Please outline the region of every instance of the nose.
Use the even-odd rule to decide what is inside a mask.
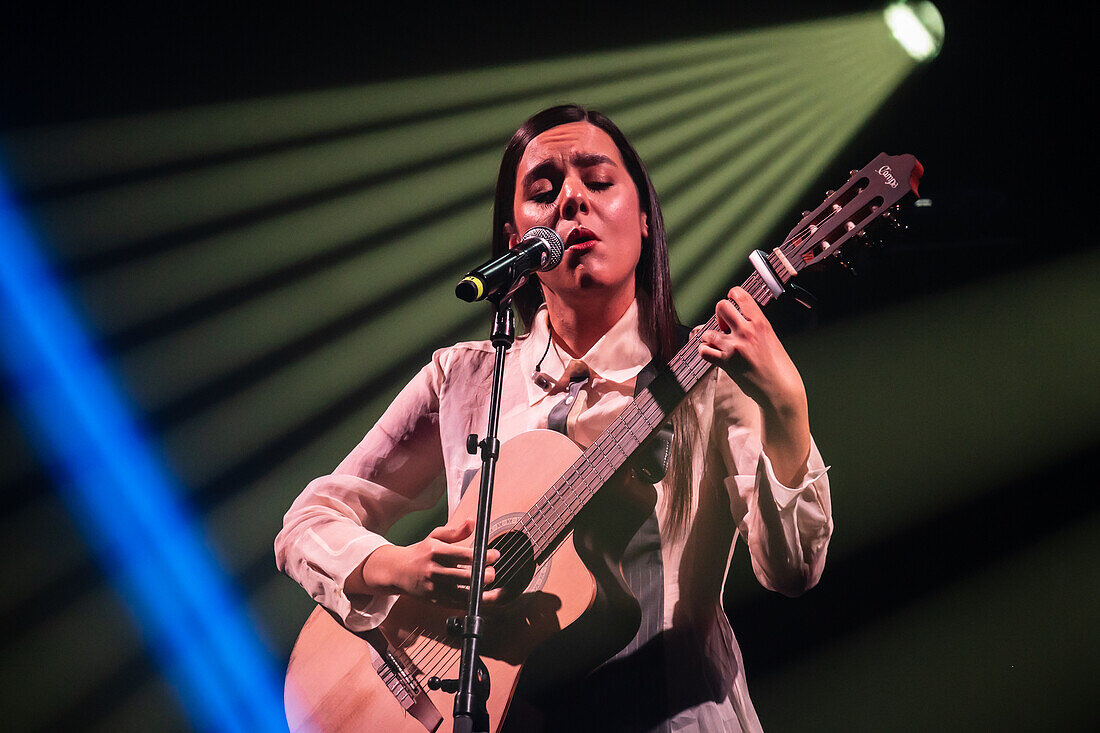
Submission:
[[[589,205],[586,188],[578,176],[567,176],[563,183],[560,196],[560,217],[566,219],[573,219],[580,213],[588,213]]]

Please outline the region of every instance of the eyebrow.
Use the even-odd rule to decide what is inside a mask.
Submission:
[[[585,168],[592,167],[603,164],[609,164],[618,167],[618,164],[614,160],[607,156],[602,154],[588,153],[577,153],[572,156],[571,162],[578,167]],[[546,171],[554,168],[554,163],[550,158],[541,162],[525,175],[523,179],[523,185],[527,185],[543,177]]]

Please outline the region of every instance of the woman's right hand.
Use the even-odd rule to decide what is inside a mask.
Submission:
[[[461,525],[436,527],[424,540],[408,546],[385,545],[372,552],[360,569],[363,586],[347,590],[371,594],[405,594],[451,608],[466,608],[471,576],[472,546],[458,544],[472,535],[474,523],[468,518]],[[484,581],[486,586],[495,579],[493,564],[499,559],[499,551],[491,548],[487,554]],[[496,601],[502,591],[496,589],[483,594],[483,602],[491,603]]]

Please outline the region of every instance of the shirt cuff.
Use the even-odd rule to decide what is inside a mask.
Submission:
[[[806,498],[816,499],[816,483],[827,471],[829,467],[825,465],[816,445],[811,438],[811,449],[805,465],[805,471],[802,481],[795,487],[788,487],[776,478],[772,464],[765,452],[761,450],[758,471],[771,488],[772,494],[778,507],[785,510],[789,507],[801,496],[805,494],[812,494]]]
[[[352,564],[339,568],[333,568],[333,594],[322,602],[339,617],[347,629],[354,631],[364,631],[372,629],[381,624],[397,599],[398,595],[372,594],[348,594],[345,590],[349,578],[360,569],[364,561],[378,548],[393,544],[377,536],[363,537],[361,552],[345,553],[349,556],[359,555],[358,559],[351,560]]]

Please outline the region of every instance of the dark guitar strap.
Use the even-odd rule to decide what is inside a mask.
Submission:
[[[627,545],[622,558],[623,576],[640,605],[642,614],[638,630],[633,640],[609,661],[593,672],[589,681],[603,683],[606,697],[634,701],[637,708],[646,710],[649,714],[641,713],[632,727],[653,732],[668,730],[668,722],[660,714],[668,710],[667,691],[664,682],[665,659],[666,651],[662,633],[664,613],[664,575],[658,519],[655,511],[645,521]],[[655,484],[662,480],[668,470],[674,428],[670,420],[645,441],[631,457],[635,479]],[[644,367],[636,379],[635,397],[657,376],[659,366],[656,358]],[[686,343],[691,330],[682,326],[677,333],[679,345]],[[638,707],[639,700],[647,701]]]
[[[550,730],[567,719],[574,730],[606,730],[607,716],[592,713],[596,700],[613,712],[614,724],[626,729],[659,733],[666,733],[669,729],[670,701],[665,677],[667,646],[663,632],[664,604],[664,571],[658,518],[654,510],[627,544],[621,559],[622,575],[641,608],[640,624],[634,638],[618,653],[571,687],[571,693],[559,701],[564,705],[552,712]],[[639,481],[656,484],[666,475],[670,459],[673,431],[671,420],[659,429],[637,449],[630,459],[633,475]],[[659,366],[655,359],[645,366],[636,378],[635,397],[658,375]],[[549,427],[564,433],[564,419],[549,420]],[[677,334],[681,344],[686,342],[691,330],[682,327]],[[571,387],[588,375],[579,374],[570,379]],[[588,723],[575,728],[580,720]]]

